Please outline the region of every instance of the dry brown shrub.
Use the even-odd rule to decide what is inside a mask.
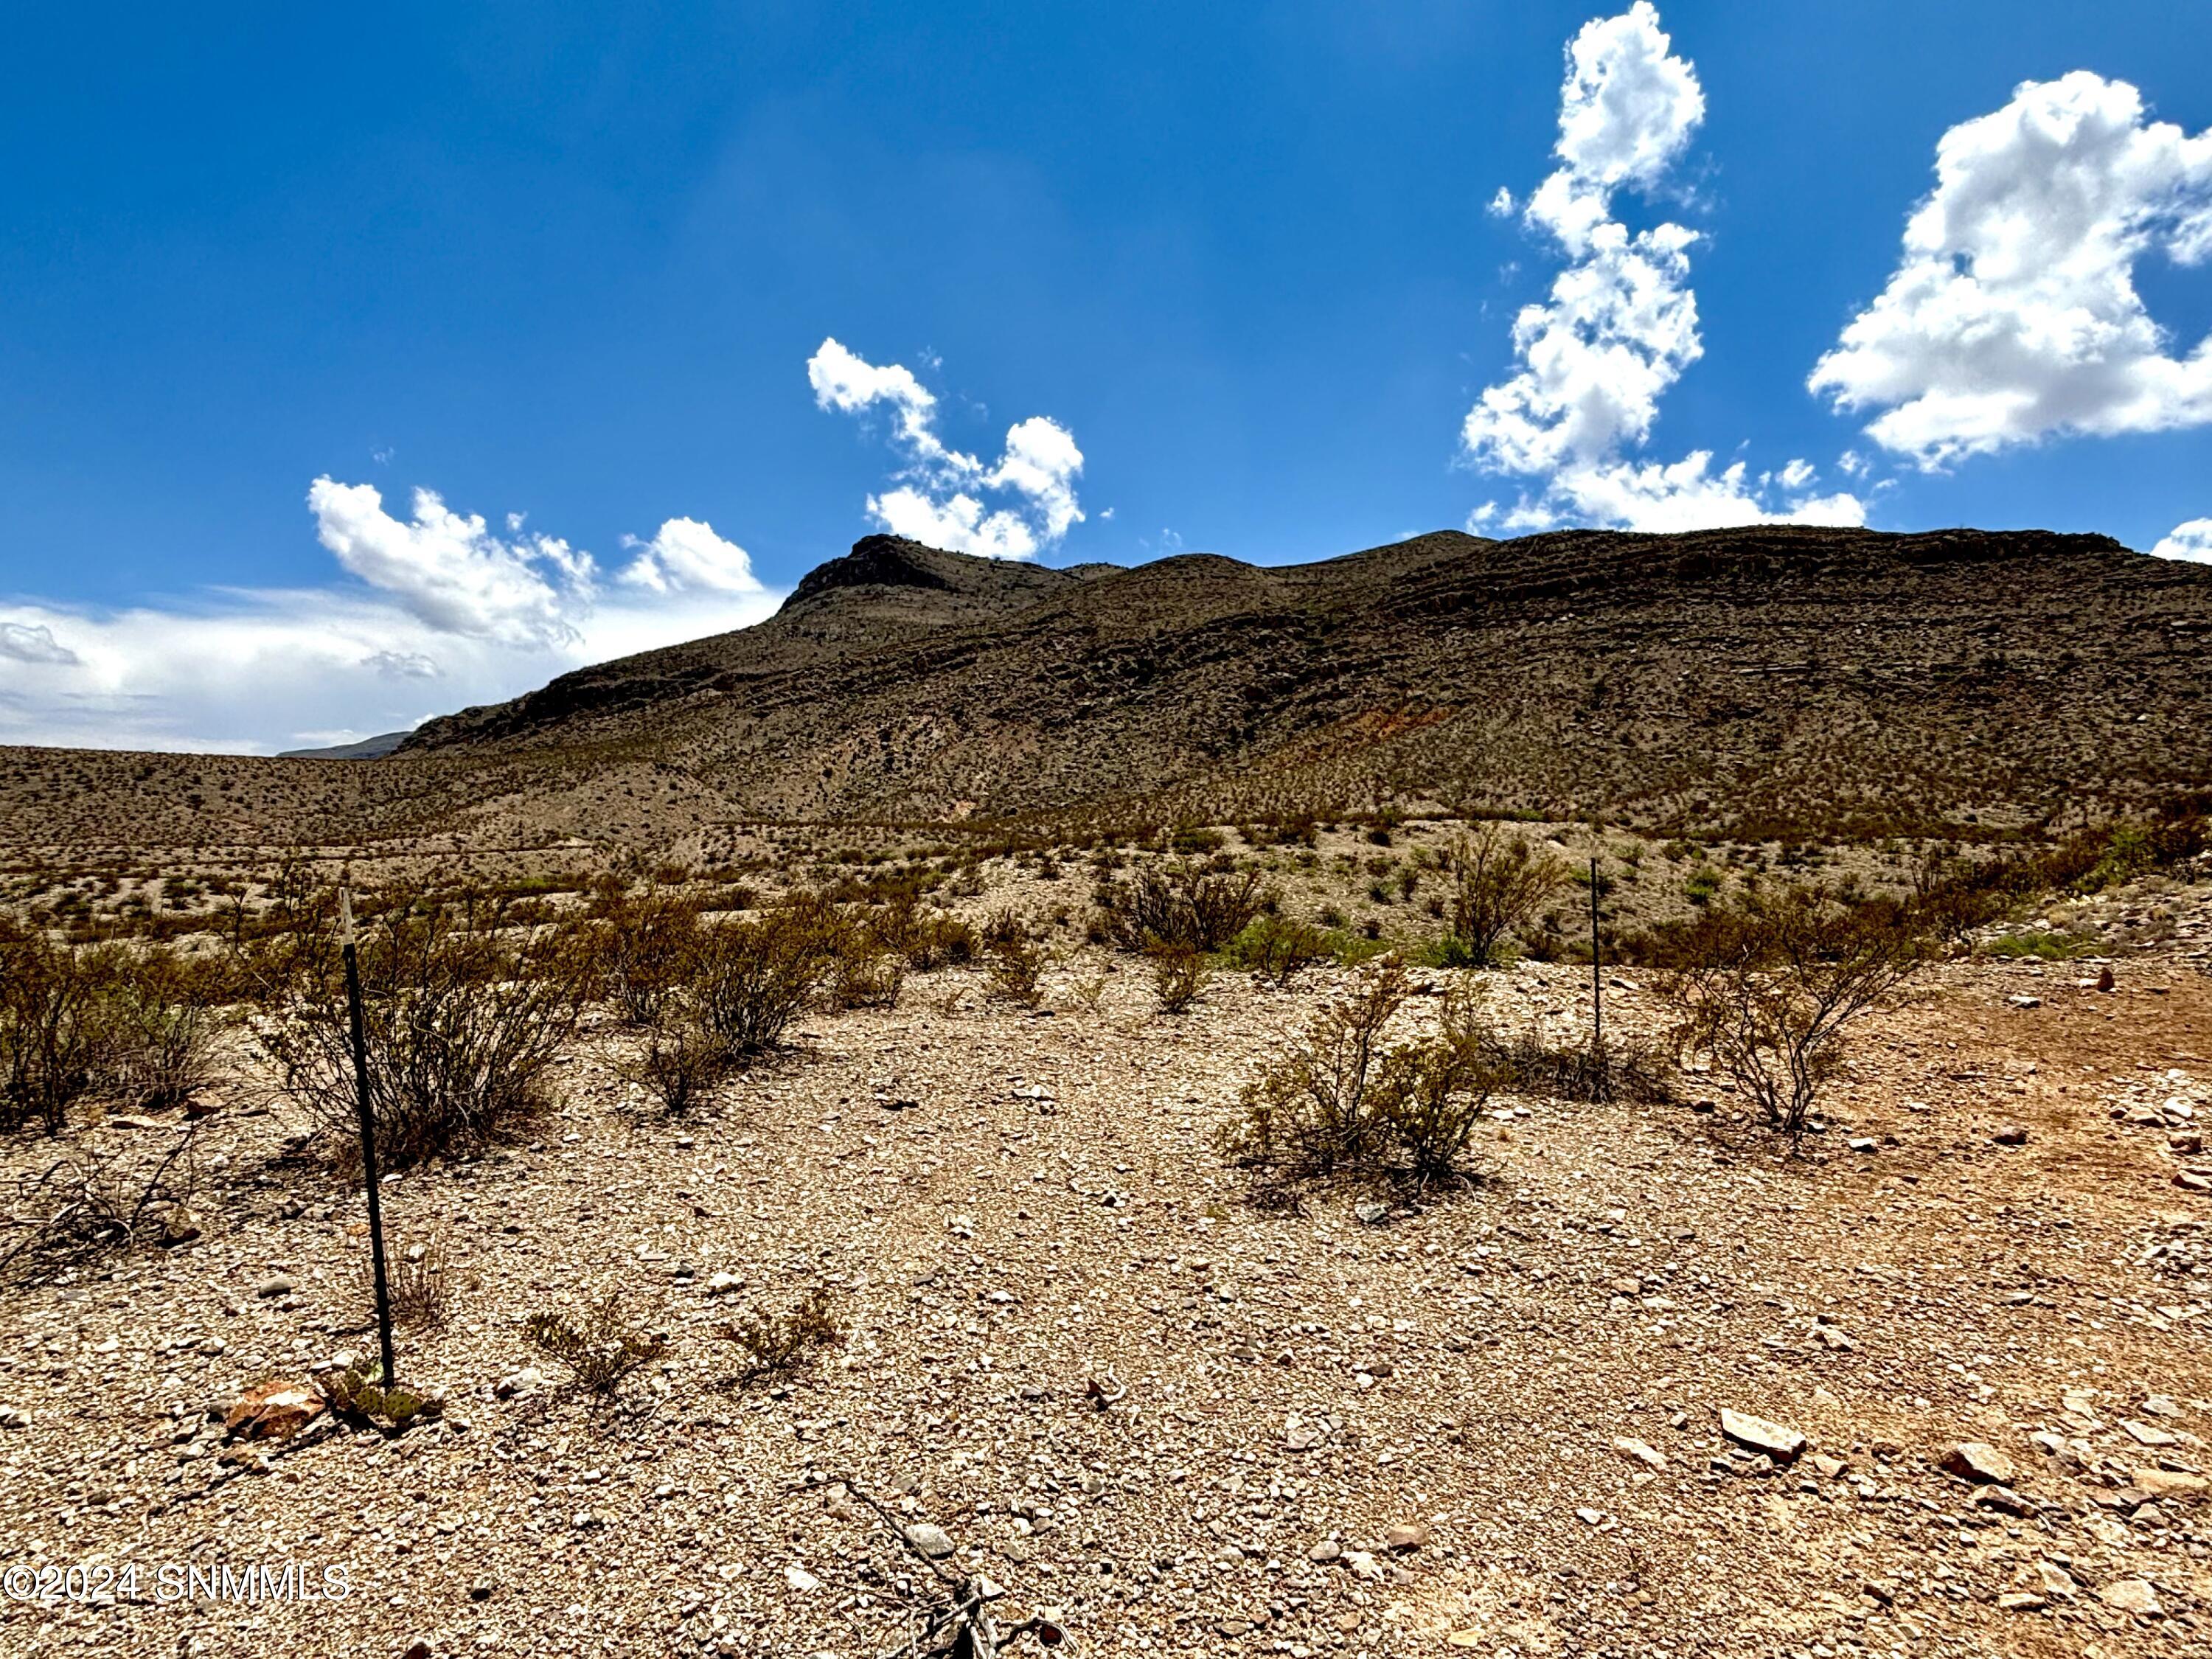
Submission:
[[[831,1298],[826,1287],[817,1285],[793,1309],[778,1316],[750,1313],[718,1327],[717,1336],[738,1349],[744,1358],[740,1370],[732,1381],[739,1385],[797,1369],[815,1352],[837,1343],[842,1334],[831,1310]]]
[[[1677,1015],[1673,1036],[1679,1053],[1704,1054],[1759,1106],[1770,1126],[1796,1137],[1822,1087],[1842,1063],[1844,1031],[1865,1015],[1893,1003],[1931,956],[1929,930],[1909,908],[1885,902],[1850,904],[1813,888],[1796,887],[1774,894],[1751,894],[1734,906],[1717,907],[1668,939],[1668,963],[1656,987]]]
[[[1523,932],[1569,881],[1566,866],[1553,855],[1534,850],[1525,838],[1490,820],[1455,837],[1441,858],[1442,866],[1453,883],[1446,902],[1447,936],[1443,948],[1445,966],[1496,965],[1507,936]]]

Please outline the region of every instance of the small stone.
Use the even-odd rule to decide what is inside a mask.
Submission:
[[[1719,1412],[1720,1426],[1724,1436],[1739,1445],[1769,1456],[1778,1463],[1792,1462],[1807,1447],[1806,1437],[1799,1431],[1758,1416],[1723,1408]]]
[[[799,1593],[810,1593],[821,1588],[822,1581],[803,1567],[795,1563],[786,1567],[785,1577],[790,1589]]]
[[[2028,1139],[2028,1131],[2023,1125],[2008,1124],[1996,1131],[1992,1138],[1996,1145],[2009,1146],[2025,1146]]]
[[[1390,1212],[1388,1205],[1371,1200],[1360,1200],[1354,1205],[1354,1215],[1362,1224],[1372,1226],[1382,1224],[1388,1220]]]
[[[2038,1562],[2038,1571],[2043,1591],[2047,1595],[2072,1600],[2078,1593],[2078,1587],[2069,1573],[2057,1565],[2047,1560]]]
[[[1585,1524],[1594,1528],[1601,1526],[1606,1518],[1603,1512],[1595,1509],[1585,1506],[1577,1508],[1575,1513]]]
[[[1337,1561],[1344,1553],[1341,1545],[1334,1540],[1323,1540],[1312,1546],[1308,1552],[1308,1559],[1314,1563],[1326,1565]]]
[[[1655,1469],[1661,1469],[1666,1467],[1666,1458],[1658,1450],[1642,1440],[1629,1437],[1621,1437],[1613,1439],[1612,1449],[1626,1456]]]
[[[1292,1452],[1304,1452],[1313,1450],[1323,1444],[1326,1439],[1326,1431],[1316,1425],[1301,1425],[1286,1430],[1285,1443],[1286,1449]]]
[[[495,1587],[490,1580],[480,1579],[471,1585],[469,1595],[471,1601],[480,1603],[489,1601],[494,1594]]]
[[[285,1438],[299,1431],[324,1412],[325,1403],[319,1391],[307,1382],[270,1382],[250,1390],[232,1406],[223,1419],[226,1431],[250,1439]]]
[[[264,1281],[257,1289],[256,1294],[259,1298],[274,1299],[293,1294],[296,1289],[295,1282],[288,1276],[279,1275]]]
[[[2153,1585],[2142,1578],[2126,1578],[2114,1581],[2100,1588],[2096,1593],[2098,1599],[2106,1605],[2119,1611],[2140,1616],[2153,1617],[2160,1616],[2162,1611]]]
[[[952,1540],[940,1527],[927,1521],[908,1524],[903,1529],[908,1543],[930,1560],[943,1560],[954,1554],[956,1547]]]
[[[1993,1484],[1980,1487],[1974,1497],[1977,1506],[1995,1510],[2015,1516],[2025,1516],[2033,1512],[2033,1506],[2009,1486],[2002,1484]]]
[[[1417,1549],[1428,1541],[1429,1533],[1425,1526],[1418,1522],[1401,1522],[1390,1527],[1385,1533],[1384,1542],[1387,1548],[1395,1552],[1405,1552]]]
[[[518,1395],[538,1392],[548,1386],[548,1379],[534,1367],[526,1367],[500,1380],[494,1387],[495,1396],[501,1400],[512,1399]]]
[[[1944,1454],[1940,1465],[1948,1473],[1977,1484],[2009,1485],[2014,1478],[2014,1466],[2005,1453],[1985,1443],[1971,1442],[1956,1444]]]
[[[2170,1417],[2178,1417],[2180,1413],[2179,1409],[2173,1401],[2162,1395],[2150,1395],[2144,1400],[2142,1409],[2154,1415]]]
[[[1997,1605],[2001,1610],[2017,1612],[2037,1611],[2049,1605],[2042,1595],[2028,1592],[2009,1592],[1998,1595]]]
[[[2176,1436],[2163,1430],[2135,1419],[2122,1419],[2118,1425],[2119,1428],[2141,1444],[2152,1447],[2170,1446],[2176,1443]]]
[[[1855,1153],[1873,1154],[1879,1151],[1879,1145],[1874,1139],[1864,1137],[1855,1137],[1846,1140],[1847,1149]]]
[[[710,1297],[733,1293],[742,1289],[744,1282],[741,1276],[725,1271],[719,1271],[710,1275],[706,1285],[706,1291]]]
[[[401,1659],[431,1659],[433,1650],[428,1640],[417,1638],[404,1650]]]
[[[1844,1462],[1825,1454],[1816,1454],[1812,1460],[1813,1465],[1817,1473],[1824,1477],[1832,1479],[1839,1476],[1844,1473],[1848,1466]]]
[[[31,1419],[27,1413],[15,1407],[0,1407],[0,1430],[23,1430],[30,1427]]]
[[[2191,1474],[2139,1466],[2132,1468],[2130,1479],[2135,1487],[2147,1493],[2154,1500],[2201,1497],[2208,1491],[2208,1482],[2205,1477]]]

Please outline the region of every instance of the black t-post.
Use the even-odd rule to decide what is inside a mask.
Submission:
[[[339,891],[342,951],[347,986],[351,1048],[356,1079],[362,1158],[366,1187],[381,1364],[380,1386],[388,1389],[397,1382],[373,1109],[367,1059],[363,1009],[349,889],[342,885]]]
[[[1594,854],[1590,860],[1589,872],[1594,1024],[1594,1053],[1603,1053],[1602,996],[1599,922],[1599,860]]]

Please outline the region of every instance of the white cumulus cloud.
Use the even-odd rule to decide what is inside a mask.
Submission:
[[[752,570],[750,556],[743,548],[717,535],[708,523],[687,518],[666,520],[649,543],[628,538],[628,544],[636,550],[636,557],[622,573],[623,581],[660,593],[673,593],[685,591],[757,594],[764,591]]]
[[[2151,550],[2154,556],[2212,564],[2212,517],[2185,521],[2174,528]]]
[[[99,610],[33,599],[0,599],[0,658],[25,665],[0,678],[0,742],[246,752],[343,741],[412,726],[430,714],[512,696],[578,666],[744,626],[763,618],[776,599],[754,576],[746,554],[699,520],[669,519],[612,584],[602,590],[591,556],[555,537],[525,533],[520,514],[506,517],[507,535],[493,533],[483,517],[451,511],[434,491],[416,491],[408,520],[394,519],[373,488],[318,478],[307,498],[319,538],[355,581],[283,590],[209,589],[182,604]]]
[[[504,539],[490,532],[483,516],[455,514],[430,489],[415,491],[410,521],[400,521],[384,510],[380,493],[371,484],[345,485],[322,476],[311,485],[307,498],[321,543],[352,574],[390,595],[410,614],[439,631],[514,644],[553,644],[575,637],[568,612],[589,605],[593,591],[594,562],[556,538],[536,534]],[[520,515],[509,515],[510,534],[520,531]]]
[[[869,517],[890,532],[945,549],[1006,559],[1027,559],[1063,539],[1071,526],[1083,519],[1074,486],[1085,459],[1068,430],[1047,416],[1031,416],[1010,428],[1001,456],[993,464],[946,445],[936,431],[937,400],[902,364],[872,365],[833,338],[826,338],[806,366],[818,408],[857,415],[882,404],[893,416],[892,440],[905,459],[892,487],[867,498]]]
[[[1703,353],[1688,257],[1698,234],[1669,221],[1632,233],[1613,215],[1613,194],[1624,187],[1656,194],[1702,122],[1705,102],[1692,64],[1675,54],[1650,0],[1638,0],[1623,15],[1589,21],[1569,45],[1554,169],[1525,201],[1522,222],[1553,240],[1566,259],[1545,301],[1522,307],[1511,330],[1517,372],[1483,392],[1462,424],[1464,449],[1478,470],[1536,480],[1537,489],[1502,517],[1507,526],[1530,529],[1571,520],[1658,530],[1778,520],[1861,524],[1864,507],[1850,493],[1812,496],[1812,471],[1802,463],[1754,478],[1740,462],[1714,471],[1711,452],[1697,451],[1670,465],[1632,456],[1649,439],[1663,394]],[[1493,209],[1510,206],[1510,194],[1501,191]]]
[[[1901,260],[1881,295],[1850,322],[1808,381],[1845,411],[1880,410],[1865,430],[1881,447],[1928,469],[2051,434],[2148,432],[2212,422],[2212,338],[2180,356],[2145,307],[2132,280],[2136,262],[2154,252],[2191,265],[2212,254],[2212,131],[2188,137],[2175,124],[2150,121],[2136,87],[2080,70],[2051,82],[2023,83],[2003,108],[1952,127],[1937,143],[1935,188],[1907,220]]]

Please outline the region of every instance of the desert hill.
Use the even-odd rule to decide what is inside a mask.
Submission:
[[[26,841],[327,839],[454,834],[471,842],[554,838],[666,845],[720,823],[757,818],[935,819],[1076,811],[1210,819],[1434,802],[1753,836],[1965,830],[2113,810],[2212,782],[2205,641],[2212,634],[2212,568],[2146,558],[2104,537],[1958,530],[1914,535],[1764,526],[1677,536],[1574,531],[1498,542],[1443,532],[1318,563],[1261,568],[1210,555],[1066,571],[994,562],[874,536],[807,575],[777,615],[756,627],[577,672],[519,699],[428,722],[392,757],[362,763],[0,750],[0,827]]]

